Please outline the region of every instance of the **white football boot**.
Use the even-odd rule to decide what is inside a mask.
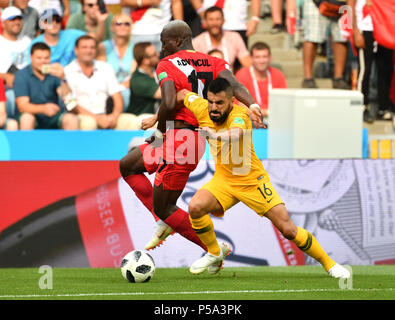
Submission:
[[[150,250],[155,248],[161,245],[169,235],[171,235],[175,233],[173,229],[164,222],[162,220],[158,220],[157,224],[157,228],[153,236],[150,241],[146,244],[145,248],[146,250]]]
[[[206,253],[204,256],[197,260],[192,264],[190,268],[190,272],[193,274],[200,274],[207,270],[211,265],[212,267],[212,272],[216,272],[211,274],[214,274],[218,272],[221,268],[224,260],[227,254],[229,254],[230,249],[230,245],[228,248],[225,243],[221,243],[220,246],[220,251],[221,249],[219,256],[216,256],[210,253]],[[226,252],[224,255],[223,247],[225,247]]]
[[[351,276],[349,271],[345,268],[339,264],[336,263],[333,267],[328,270],[328,273],[331,277],[336,278],[343,278],[347,279]]]
[[[209,274],[214,275],[216,274],[223,268],[224,260],[221,261],[215,264],[210,265],[207,270]],[[222,241],[219,245],[222,251],[224,259],[229,255],[231,251],[231,247],[229,243],[223,242]]]

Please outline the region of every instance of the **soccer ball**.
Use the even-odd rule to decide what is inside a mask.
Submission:
[[[148,282],[153,276],[155,272],[155,264],[153,259],[147,252],[139,250],[133,250],[125,255],[122,261],[121,266],[121,271],[124,278],[130,282],[135,283]]]

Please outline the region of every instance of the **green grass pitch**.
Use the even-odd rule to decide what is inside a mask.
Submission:
[[[131,300],[278,300],[282,299],[293,300],[318,300],[361,300],[365,299],[374,300],[395,300],[395,266],[352,266],[352,283],[344,283],[343,286],[349,289],[340,289],[339,280],[329,277],[320,266],[302,266],[298,267],[225,267],[220,274],[213,276],[206,273],[197,276],[190,274],[187,268],[157,268],[154,276],[150,282],[134,284],[128,282],[123,278],[119,269],[115,268],[102,269],[84,268],[80,269],[68,268],[54,268],[52,275],[52,289],[40,289],[39,284],[40,278],[49,274],[39,273],[39,268],[0,269],[0,300],[70,300],[122,300],[126,299]],[[51,284],[44,280],[44,284]]]

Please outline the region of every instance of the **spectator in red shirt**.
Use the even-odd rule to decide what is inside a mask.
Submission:
[[[268,103],[269,91],[274,88],[287,88],[286,78],[282,72],[274,67],[270,67],[271,57],[271,51],[269,45],[263,42],[257,42],[251,47],[250,52],[252,59],[252,65],[249,67],[245,67],[237,72],[236,77],[249,91],[254,99],[260,106],[263,114],[266,118],[268,114]]]
[[[1,78],[0,80],[0,129],[11,130],[17,130],[18,128],[18,122],[14,119],[7,118],[6,107],[6,100],[4,82]]]

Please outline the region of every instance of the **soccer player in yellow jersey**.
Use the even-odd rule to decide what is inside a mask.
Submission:
[[[190,268],[190,273],[199,274],[207,270],[211,274],[216,274],[221,269],[224,259],[231,249],[229,244],[217,242],[213,224],[209,213],[218,216],[223,216],[225,212],[240,201],[245,204],[261,216],[268,218],[284,237],[295,243],[299,248],[322,264],[330,276],[337,278],[346,278],[351,277],[349,271],[334,261],[327,255],[313,235],[304,229],[295,225],[290,219],[284,203],[272,185],[268,175],[253,149],[252,136],[252,126],[247,108],[234,104],[233,90],[228,81],[221,78],[214,79],[208,88],[207,100],[200,97],[194,93],[183,90],[178,93],[177,98],[179,102],[183,100],[186,107],[193,112],[199,123],[199,131],[207,137],[212,155],[215,161],[215,172],[213,178],[199,189],[193,197],[189,205],[190,220],[193,228],[201,240],[208,247],[208,253],[193,263]]]

